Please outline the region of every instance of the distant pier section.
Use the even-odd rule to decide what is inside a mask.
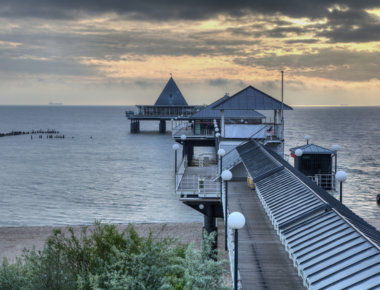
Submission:
[[[140,121],[152,121],[156,120],[159,121],[159,133],[165,133],[166,129],[166,121],[168,120],[183,121],[188,120],[190,116],[202,110],[206,106],[189,106],[174,80],[172,77],[171,77],[160,95],[154,105],[135,105],[138,109],[137,115],[130,111],[126,111],[126,116],[130,121],[130,133],[138,133],[140,130]]]

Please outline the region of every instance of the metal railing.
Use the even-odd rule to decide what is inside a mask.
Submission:
[[[220,197],[220,184],[209,179],[198,177],[198,193],[199,197],[206,197],[210,196],[215,197]]]
[[[195,129],[185,125],[188,123],[185,124],[182,124],[182,127],[178,129],[178,128],[181,124],[176,127],[175,130],[173,128],[172,133],[172,137],[182,137],[180,136],[185,135],[188,137],[201,137],[214,138],[214,133],[215,133],[214,129],[205,129],[197,130],[197,132],[194,131],[196,131]]]
[[[188,176],[182,176],[180,182],[177,186],[176,191],[181,194],[195,194],[201,197],[216,197],[220,198],[220,184],[209,179],[195,175],[190,175]]]
[[[235,237],[234,232],[229,226],[228,228],[228,232],[227,245],[229,253],[230,265],[230,269],[231,273],[232,281],[234,281],[235,265],[235,244],[234,239]],[[226,212],[225,207],[226,207],[225,200],[225,196],[226,192],[225,189],[225,185],[223,182],[222,191],[222,198],[223,210],[223,214],[224,216]],[[240,273],[240,269],[238,267],[238,275],[237,280],[238,284],[237,286],[238,290],[243,289],[242,284]],[[229,210],[227,207],[227,218],[225,215],[224,217],[225,222],[228,218],[229,214]]]
[[[193,160],[198,160],[199,162],[199,167],[203,167],[209,165],[218,163],[217,162],[217,158],[215,157],[215,153],[203,153],[198,155],[194,155],[193,157]],[[214,168],[213,171],[214,173]]]
[[[178,167],[175,178],[176,178],[176,191],[181,183],[182,179],[184,175],[184,173],[188,165],[188,161],[187,156],[186,154]]]
[[[177,126],[172,129],[172,136],[173,136],[179,131],[185,127],[185,124],[188,124],[188,122],[180,122]]]
[[[336,184],[335,173],[331,174],[316,174],[313,176],[306,176],[318,185],[324,189],[329,190],[336,190],[337,188]]]

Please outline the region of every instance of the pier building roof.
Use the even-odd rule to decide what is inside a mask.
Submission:
[[[160,95],[154,105],[155,106],[188,106],[187,102],[186,101],[178,87],[173,78],[171,77]]]
[[[370,225],[340,202],[293,167],[276,153],[254,141],[250,141],[236,148],[245,167],[255,183],[257,194],[274,227],[304,282],[307,289],[378,289],[380,285],[380,232]]]
[[[220,111],[211,109],[215,106],[229,99],[230,98],[227,94],[225,96],[211,104],[195,114],[191,116],[190,115],[190,119],[220,119],[221,115]],[[229,110],[225,112],[225,118],[240,119],[262,119],[266,118],[265,116],[253,110]]]
[[[301,149],[304,155],[305,154],[333,154],[337,153],[329,149],[313,144],[306,144],[304,145],[288,149],[294,154],[297,149]]]
[[[227,99],[213,106],[212,110],[281,110],[281,102],[274,98],[255,88],[251,86],[249,86]],[[283,104],[283,110],[293,110],[289,105]]]

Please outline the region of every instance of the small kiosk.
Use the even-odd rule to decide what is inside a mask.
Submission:
[[[306,145],[295,147],[290,149],[291,155],[294,159],[294,167],[311,179],[319,185],[326,190],[330,190],[335,189],[335,178],[334,178],[336,165],[333,168],[333,162],[335,156],[336,156],[336,152],[326,148],[313,144],[306,144]],[[297,157],[295,153],[297,149],[302,150],[302,155]]]

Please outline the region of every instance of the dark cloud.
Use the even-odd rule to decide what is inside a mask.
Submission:
[[[240,65],[258,67],[262,67],[268,70],[286,70],[292,74],[310,77],[316,77],[344,81],[367,81],[373,79],[380,79],[380,52],[358,51],[352,51],[340,49],[322,49],[311,53],[307,53],[300,55],[287,55],[275,56],[256,58],[252,57],[246,58],[238,58],[234,59],[235,63]]]
[[[317,43],[321,41],[318,39],[291,39],[293,40],[289,40],[285,41],[285,43],[290,44],[300,43],[304,43],[308,44]]]
[[[210,79],[207,83],[211,86],[217,87],[224,86],[224,87],[229,86],[236,86],[243,87],[247,86],[246,83],[245,83],[241,80],[229,79],[218,78],[214,79]]]
[[[228,79],[216,78],[218,79],[214,79],[209,81],[209,85],[214,86],[219,86],[228,84],[229,80]]]
[[[316,34],[317,37],[324,37],[328,38],[330,43],[341,43],[354,42],[359,43],[363,42],[380,41],[380,18],[362,10],[355,10],[349,9],[345,11],[334,9],[327,16],[328,21],[322,31]]]
[[[65,61],[63,60],[57,61],[53,61],[29,59],[20,59],[0,58],[0,70],[12,74],[23,74],[27,73],[32,74],[40,74],[59,75],[82,76],[86,76],[101,75],[94,68],[96,67],[93,65],[83,65],[78,63]]]
[[[90,14],[116,13],[120,15],[127,15],[136,19],[153,19],[157,20],[186,19],[191,20],[208,19],[220,15],[226,15],[234,17],[239,17],[256,13],[275,15],[280,14],[296,18],[308,17],[311,18],[322,18],[326,16],[327,8],[337,5],[344,7],[349,7],[355,9],[371,9],[379,5],[372,0],[311,0],[307,1],[301,0],[294,0],[284,1],[280,0],[268,1],[262,1],[240,0],[234,1],[220,0],[216,2],[208,0],[195,0],[189,1],[167,0],[158,1],[154,0],[135,1],[133,0],[110,0],[106,1],[100,0],[57,0],[53,1],[49,0],[20,0],[16,1],[12,0],[2,0],[0,6],[1,16],[6,17],[36,17],[48,19],[71,19]]]

